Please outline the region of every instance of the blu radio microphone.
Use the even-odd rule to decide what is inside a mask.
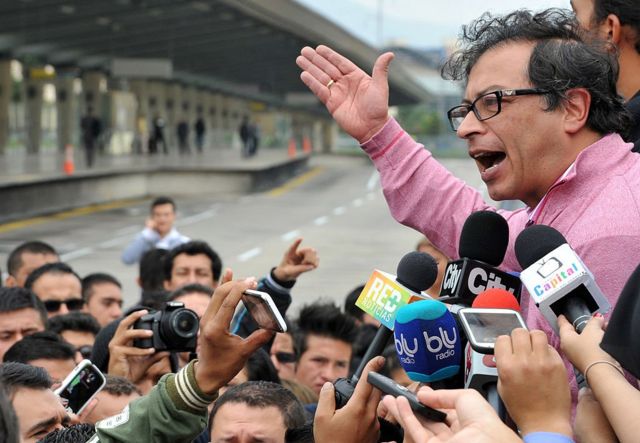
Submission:
[[[460,371],[462,359],[460,338],[456,321],[445,304],[436,300],[424,300],[406,305],[399,309],[395,320],[394,341],[399,361],[411,380],[421,382],[433,382],[449,378],[456,374]]]
[[[335,383],[336,408],[344,406],[352,394],[356,384],[368,362],[373,358],[381,354],[392,335],[396,314],[401,307],[415,300],[421,300],[426,297],[420,293],[429,288],[436,280],[438,271],[437,264],[434,258],[426,253],[413,251],[405,255],[400,261],[397,268],[397,276],[376,270],[372,274],[356,302],[357,306],[380,321],[381,325],[352,377],[338,379]]]
[[[445,270],[440,296],[442,302],[470,306],[474,298],[486,289],[499,288],[509,291],[519,298],[521,289],[521,284],[518,278],[496,268],[502,263],[509,242],[509,228],[505,219],[494,211],[478,211],[470,215],[465,222],[462,229],[459,246],[460,259],[449,262]]]
[[[543,315],[557,334],[558,332],[557,318],[561,313],[571,322],[578,333],[582,332],[588,320],[597,312],[604,314],[610,310],[610,304],[596,283],[593,275],[569,245],[563,235],[553,228],[545,225],[534,225],[522,231],[516,240],[515,247],[516,256],[523,269],[519,277]]]

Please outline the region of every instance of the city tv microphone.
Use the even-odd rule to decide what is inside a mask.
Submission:
[[[403,306],[399,309],[395,320],[394,339],[398,359],[410,379],[419,382],[433,382],[443,380],[456,375],[460,370],[462,360],[460,336],[456,321],[443,302],[435,300],[423,300]]]
[[[589,319],[597,312],[604,314],[608,312],[611,306],[594,279],[593,275],[569,245],[563,235],[553,228],[545,225],[534,225],[523,230],[516,239],[515,248],[516,257],[523,269],[519,277],[543,315],[558,335],[557,317],[563,314],[579,333],[581,333]]]
[[[504,259],[509,240],[509,228],[505,219],[494,211],[479,211],[471,214],[464,223],[461,233],[459,245],[459,260],[449,262],[446,267],[439,299],[446,303],[470,306],[474,298],[486,289],[499,288],[509,291],[519,298],[521,289],[520,280],[515,276],[497,269]]]
[[[353,393],[358,380],[361,376],[367,363],[373,358],[382,354],[387,343],[393,334],[395,318],[399,309],[403,306],[413,301],[426,299],[421,292],[431,287],[437,278],[438,272],[437,263],[431,255],[421,252],[413,251],[403,256],[397,267],[397,276],[376,270],[371,275],[356,302],[358,307],[381,322],[380,326],[372,342],[365,353],[360,364],[351,378],[340,378],[334,383],[336,403],[336,409],[344,406]]]

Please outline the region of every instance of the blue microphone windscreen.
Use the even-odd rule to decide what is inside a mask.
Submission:
[[[422,382],[433,382],[448,378],[459,372],[462,360],[460,337],[454,317],[448,310],[445,304],[436,300],[423,300],[403,306],[398,310],[395,322],[394,333],[394,340],[399,360],[411,380]]]

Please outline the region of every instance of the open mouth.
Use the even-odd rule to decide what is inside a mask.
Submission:
[[[502,162],[506,158],[506,154],[503,152],[484,152],[472,156],[480,166],[482,173],[496,166]]]

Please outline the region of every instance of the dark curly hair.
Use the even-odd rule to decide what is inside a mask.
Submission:
[[[628,26],[633,29],[635,36],[635,48],[636,52],[640,53],[640,8],[637,0],[594,0],[594,9],[592,19],[593,24],[600,24],[606,19],[609,14],[613,14],[617,16],[622,26]]]
[[[615,92],[619,69],[616,51],[607,43],[599,40],[587,39],[571,11],[552,8],[536,13],[526,10],[518,10],[504,15],[496,16],[486,13],[469,25],[463,26],[460,37],[462,47],[447,60],[442,68],[442,76],[447,79],[466,81],[473,67],[485,52],[510,42],[533,42],[534,46],[527,69],[530,82],[534,87],[549,90],[544,96],[547,104],[546,111],[553,111],[562,105],[567,98],[566,92],[575,88],[585,88],[591,94],[591,103],[587,123],[589,128],[601,134],[616,133],[626,134],[631,124],[631,117],[624,105],[623,99]]]

